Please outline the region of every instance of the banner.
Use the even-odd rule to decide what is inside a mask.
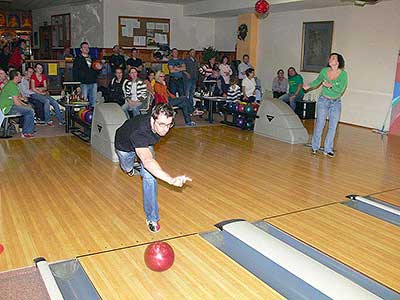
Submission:
[[[400,137],[400,51],[399,53],[397,63],[397,67],[395,80],[393,96],[392,101],[392,107],[391,118],[389,134],[399,135]]]

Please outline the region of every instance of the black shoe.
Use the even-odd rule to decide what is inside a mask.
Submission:
[[[146,220],[146,223],[150,232],[155,233],[159,232],[161,228],[158,221],[150,221]]]
[[[125,173],[127,174],[127,175],[131,177],[135,176],[135,169],[134,168],[130,171]]]
[[[333,152],[327,152],[329,153],[324,152],[324,156],[325,155],[332,158],[335,157],[335,153]]]
[[[318,150],[316,150],[312,149],[311,153],[314,155],[316,155],[318,152]]]

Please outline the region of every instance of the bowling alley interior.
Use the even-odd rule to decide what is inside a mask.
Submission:
[[[399,27],[400,1],[396,0],[51,0],[0,0],[0,300],[174,300],[178,299],[243,300],[340,300],[400,300],[400,60]]]

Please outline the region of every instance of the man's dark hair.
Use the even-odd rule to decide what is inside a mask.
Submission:
[[[280,72],[283,72],[284,74],[284,70],[283,69],[279,69],[277,72],[277,74],[278,76]]]
[[[345,63],[344,59],[342,55],[338,53],[331,53],[329,56],[329,58],[334,55],[336,55],[338,57],[338,61],[339,65],[338,67],[339,69],[343,69],[345,67]],[[327,66],[329,67],[329,61]]]
[[[243,60],[246,56],[247,57],[249,58],[249,55],[248,54],[244,54],[243,56]]]
[[[123,74],[124,70],[120,67],[116,67],[114,71],[114,75],[118,69],[119,70],[122,71]]]
[[[171,49],[171,52],[175,50],[178,51],[180,51],[175,47]]]
[[[175,113],[172,106],[170,104],[166,103],[159,103],[161,104],[157,104],[152,110],[152,111],[151,115],[153,119],[157,119],[160,114],[164,114],[167,117],[175,117]]]
[[[295,68],[293,67],[289,67],[287,73],[288,71],[288,77],[289,75],[289,71],[292,69],[295,73],[294,77],[295,76],[298,74]]]
[[[30,69],[34,70],[34,67],[30,66],[28,66],[27,68],[26,66],[26,71],[28,71]]]
[[[18,70],[14,69],[9,72],[9,76],[10,80],[13,80],[20,72]]]
[[[81,49],[82,47],[82,46],[86,44],[87,45],[89,46],[89,43],[85,41],[83,42],[81,42],[80,47]]]
[[[253,68],[248,68],[245,72],[246,76],[247,76],[251,75],[249,74],[255,71]]]
[[[137,48],[133,47],[132,49],[131,47],[131,52],[136,51],[137,51]]]

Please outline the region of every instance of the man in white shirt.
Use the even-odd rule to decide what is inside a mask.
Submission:
[[[30,104],[32,104],[35,111],[35,119],[36,117],[38,123],[45,123],[44,120],[44,114],[43,103],[39,101],[36,99],[31,98],[31,95],[35,93],[30,89],[30,80],[33,73],[34,73],[34,69],[31,67],[27,67],[24,76],[21,81],[18,85],[18,89],[22,96],[26,98]]]

